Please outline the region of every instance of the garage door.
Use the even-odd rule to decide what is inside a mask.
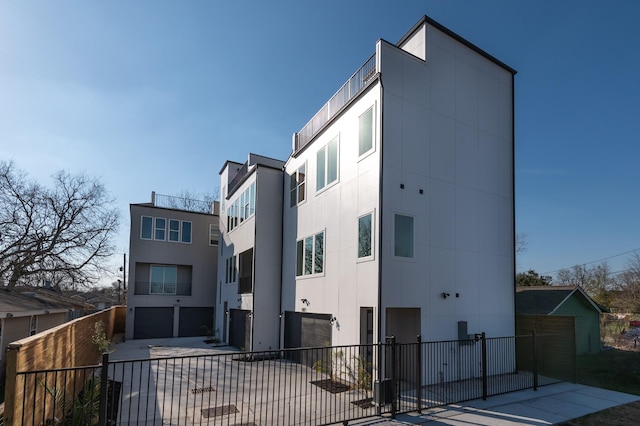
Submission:
[[[285,337],[284,342],[285,348],[298,348],[321,347],[331,346],[331,325],[330,323],[331,315],[327,314],[319,314],[295,312],[289,311],[285,313]],[[316,361],[328,359],[328,350],[322,349],[310,351],[301,351],[299,354],[295,353],[291,353],[292,357],[295,361],[308,366],[313,366]]]
[[[174,307],[140,307],[135,309],[134,324],[134,339],[163,338],[173,336],[173,317]]]
[[[202,336],[206,335],[208,330],[213,331],[213,307],[186,307],[179,310],[179,337],[183,337]]]
[[[248,318],[249,310],[230,309],[229,314],[230,319],[229,328],[229,343],[230,345],[242,350],[250,350],[250,322]]]

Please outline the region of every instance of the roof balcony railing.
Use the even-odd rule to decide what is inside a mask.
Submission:
[[[239,183],[241,182],[244,177],[248,172],[248,162],[245,162],[241,167],[236,173],[229,183],[228,188],[228,194],[232,194],[235,190]]]
[[[376,56],[374,53],[329,100],[299,132],[295,134],[295,152],[297,152],[306,146],[329,121],[338,114],[341,109],[362,90],[376,73]]]
[[[155,207],[160,207],[194,212],[211,214],[213,211],[213,204],[211,201],[197,200],[188,198],[157,194],[153,191],[152,196],[152,202]]]

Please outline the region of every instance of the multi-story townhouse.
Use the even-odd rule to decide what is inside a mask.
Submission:
[[[184,337],[208,334],[214,328],[214,311],[216,292],[217,256],[219,234],[218,202],[212,203],[153,194],[151,203],[130,204],[131,225],[130,230],[129,281],[125,337],[129,339],[136,338]]]
[[[227,161],[221,170],[221,208],[220,221],[221,239],[219,251],[218,291],[216,325],[221,328],[222,339],[243,350],[267,350],[279,347],[281,269],[283,192],[282,187],[284,162],[249,153],[248,160],[243,164]]]
[[[425,16],[395,45],[380,39],[376,44],[375,52],[293,139],[293,152],[285,165],[282,276],[282,342],[285,347],[332,345],[378,342],[393,334],[399,342],[415,342],[418,334],[425,340],[448,340],[483,331],[491,336],[514,335],[514,70],[441,25]]]

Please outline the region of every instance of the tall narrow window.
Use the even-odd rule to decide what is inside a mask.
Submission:
[[[292,207],[300,203],[305,200],[306,180],[306,164],[301,165],[294,173],[290,175],[290,206]]]
[[[414,217],[399,214],[395,214],[394,219],[394,255],[398,257],[413,258],[414,256]]]
[[[169,241],[178,242],[179,240],[180,225],[180,221],[176,220],[171,220],[170,218],[169,223]]]
[[[372,245],[373,241],[372,236],[372,213],[369,213],[358,218],[358,258],[366,258],[372,256]]]
[[[148,240],[152,239],[153,235],[153,218],[151,217],[146,216],[142,216],[141,219],[141,239],[148,239]]]
[[[329,142],[326,146],[320,149],[317,153],[317,163],[316,184],[316,188],[318,191],[322,189],[326,186],[338,180],[338,136]]]
[[[181,241],[184,243],[191,243],[192,231],[192,223],[188,221],[182,221],[182,236]]]
[[[252,183],[249,189],[250,194],[249,197],[249,214],[250,216],[254,214],[255,210],[255,183],[256,182]]]
[[[359,118],[359,156],[361,156],[373,149],[373,106],[363,114]]]
[[[226,260],[226,278],[225,282],[228,283],[234,283],[236,280],[236,256],[232,256]]]
[[[324,231],[297,241],[296,246],[296,276],[318,274],[323,273],[324,269],[324,254],[325,250],[324,237]]]
[[[304,250],[304,242],[303,240],[299,240],[296,244],[296,276],[300,276],[303,275]]]
[[[37,332],[38,317],[34,315],[30,317],[30,325],[29,336],[32,336],[36,334]]]
[[[155,218],[155,232],[154,239],[157,240],[165,240],[166,238],[166,219],[162,218]]]

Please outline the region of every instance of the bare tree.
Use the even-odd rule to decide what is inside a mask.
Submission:
[[[525,252],[527,250],[529,242],[528,241],[528,237],[526,233],[517,233],[515,239],[515,249],[517,254]]]
[[[74,285],[95,282],[103,270],[103,265],[113,252],[112,239],[119,227],[119,214],[102,183],[84,175],[72,175],[64,171],[57,172],[53,177],[52,188],[45,187],[30,179],[11,162],[0,162],[0,285],[10,290],[19,282],[47,279],[55,285],[64,282]]]
[[[626,269],[618,277],[618,286],[616,306],[628,312],[640,313],[640,254],[634,253],[630,259],[625,263]]]
[[[156,202],[164,207],[181,210],[205,212],[211,212],[212,208],[213,202],[218,200],[219,192],[217,187],[214,191],[203,194],[198,194],[194,192],[186,190],[181,191],[179,195],[175,196],[163,196],[157,195]]]
[[[600,264],[592,266],[582,265],[576,265],[569,269],[564,269],[558,272],[556,279],[557,283],[561,285],[576,285],[580,286],[597,302],[605,306],[611,304],[613,291],[616,285],[616,278],[612,273],[610,267],[606,261]]]

